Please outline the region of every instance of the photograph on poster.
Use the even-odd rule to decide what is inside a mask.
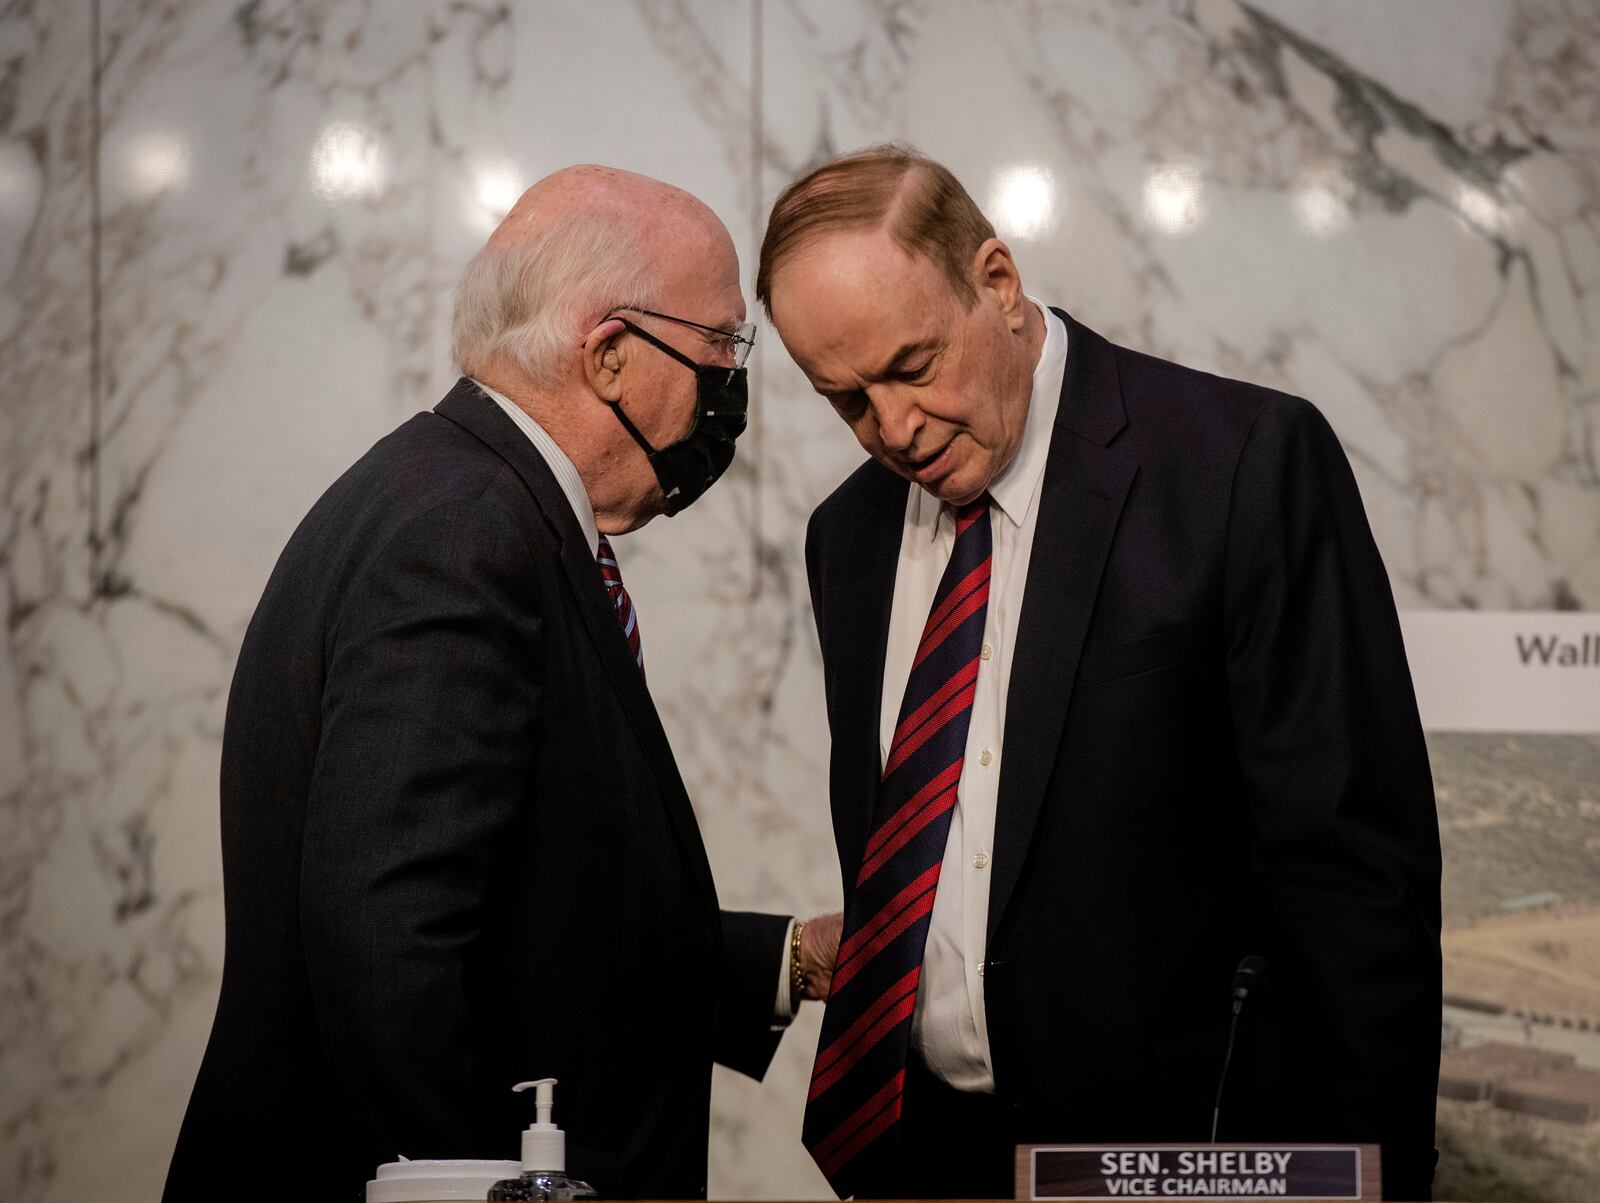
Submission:
[[[1430,738],[1444,854],[1444,1014],[1438,1130],[1442,1153],[1440,1198],[1582,1198],[1600,1191],[1600,872],[1600,735],[1436,733]]]

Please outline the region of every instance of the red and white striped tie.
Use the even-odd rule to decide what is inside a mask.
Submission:
[[[623,584],[619,565],[607,538],[600,534],[596,559],[604,583],[623,631],[640,671],[644,672],[642,646],[637,615],[632,602]]]

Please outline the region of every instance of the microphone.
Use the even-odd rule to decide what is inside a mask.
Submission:
[[[1251,954],[1244,957],[1237,967],[1231,986],[1232,1012],[1225,1054],[1216,1092],[1210,1138],[1210,1143],[1216,1143],[1222,1097],[1230,1066],[1240,1017],[1246,1002],[1265,987],[1267,979],[1267,964],[1261,956]]]
[[[1265,960],[1257,955],[1248,955],[1242,959],[1237,968],[1232,984],[1233,1013],[1237,1016],[1243,1008],[1243,1004],[1250,996],[1252,991],[1259,991],[1266,983],[1267,966]]]

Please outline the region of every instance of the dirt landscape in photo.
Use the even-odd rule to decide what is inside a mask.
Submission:
[[[1435,734],[1430,737],[1444,856],[1444,974],[1447,1003],[1442,1028],[1448,1065],[1451,1048],[1539,1049],[1558,1054],[1572,1069],[1560,1071],[1578,1083],[1580,1111],[1589,1073],[1600,1074],[1600,736]],[[1435,1199],[1508,1203],[1593,1203],[1600,1198],[1600,1121],[1571,1122],[1513,1111],[1485,1099],[1441,1098],[1438,1119],[1439,1168],[1434,1187]]]

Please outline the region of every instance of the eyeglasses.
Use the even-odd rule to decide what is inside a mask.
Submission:
[[[632,312],[694,329],[722,354],[732,357],[734,369],[744,368],[754,344],[756,329],[755,322],[741,322],[732,330],[710,326],[662,313],[632,306],[618,306],[617,309]]]

